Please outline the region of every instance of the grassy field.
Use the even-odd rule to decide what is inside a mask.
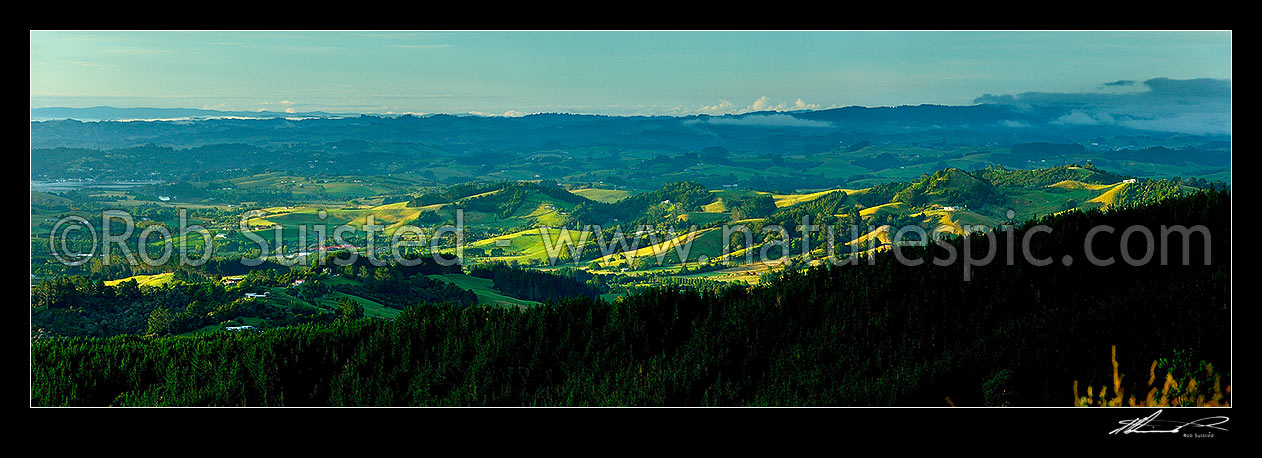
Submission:
[[[991,228],[999,227],[1001,220],[965,210],[948,211],[944,210],[926,210],[923,214],[927,222],[936,227],[930,229],[936,229],[940,228],[944,231],[957,234],[963,234],[965,226],[972,227],[980,225]]]
[[[679,216],[678,220],[683,223],[688,223],[695,224],[699,226],[705,225],[713,222],[725,220],[730,216],[726,213],[698,212],[689,212]]]
[[[277,172],[273,172],[237,178],[230,180],[235,188],[245,190],[275,190],[291,192],[297,199],[306,200],[321,198],[341,201],[397,192],[402,188],[414,187],[417,182],[400,177],[370,177],[348,176],[332,178],[317,178],[287,175]]]
[[[543,228],[532,228],[517,232],[473,242],[468,246],[482,249],[488,253],[497,248],[503,250],[504,254],[500,256],[490,255],[487,259],[499,261],[545,261],[549,259],[549,254],[547,249],[549,244],[559,253],[567,243],[562,234],[568,234],[568,238],[577,246],[582,240],[595,241],[594,235],[589,231],[572,230],[563,232],[559,229],[551,228],[547,229],[549,240],[543,240]]]
[[[722,228],[708,228],[690,232],[677,233],[676,237],[662,240],[655,244],[639,247],[633,251],[613,254],[599,258],[598,262],[602,265],[611,268],[627,267],[627,257],[638,259],[647,258],[656,261],[658,255],[662,255],[664,263],[674,264],[679,262],[679,254],[676,250],[676,245],[680,251],[687,250],[686,254],[689,262],[697,261],[701,255],[711,259],[721,257],[723,249]]]
[[[846,243],[847,246],[852,246],[857,244],[862,245],[866,245],[870,244],[874,245],[891,243],[891,227],[887,225],[883,225]]]
[[[245,325],[260,326],[266,323],[264,319],[253,317],[242,317],[223,323],[208,325],[195,330],[180,334],[182,336],[199,336],[225,332],[227,327]]]
[[[860,212],[860,216],[866,218],[886,213],[895,214],[901,214],[907,210],[906,206],[899,202],[892,202],[862,209]]]
[[[171,282],[173,278],[173,273],[168,272],[151,275],[139,275],[116,280],[111,280],[103,282],[108,286],[115,286],[123,282],[130,280],[135,280],[140,287],[155,287],[164,285]]]
[[[728,209],[725,202],[722,198],[715,199],[715,201],[705,205],[702,208],[704,212],[710,213],[721,214],[726,213]]]
[[[625,190],[596,188],[581,188],[572,190],[569,192],[583,197],[600,202],[609,203],[616,202],[633,194],[629,191]]]
[[[1115,203],[1121,190],[1130,184],[1128,183],[1119,183],[1111,186],[1106,189],[1099,195],[1086,202],[1099,204],[1102,208],[1107,208]]]
[[[1081,205],[1085,202],[1099,194],[1101,189],[1106,189],[1111,185],[1097,185],[1073,181],[1063,181],[1041,189],[1010,188],[1003,191],[1008,195],[1008,207],[1014,210],[1016,220],[1023,221],[1052,214]]]
[[[539,302],[518,299],[500,293],[494,289],[492,280],[460,274],[445,274],[441,275],[429,275],[429,278],[449,282],[461,288],[472,290],[477,297],[480,305],[489,305],[505,307],[526,307],[539,305]]]
[[[335,291],[317,299],[317,303],[336,310],[338,300],[345,298],[350,298],[360,305],[364,307],[364,316],[372,318],[381,318],[394,319],[401,311],[387,306],[372,300],[357,296]]]
[[[823,191],[805,194],[782,194],[784,195],[773,194],[772,196],[775,200],[776,207],[786,207],[802,203],[811,201],[838,190],[827,190]],[[857,191],[853,189],[840,189],[849,195]]]
[[[1054,188],[1068,190],[1087,190],[1096,191],[1108,188],[1114,185],[1109,184],[1102,184],[1086,183],[1074,180],[1064,180],[1048,186],[1048,188]]]

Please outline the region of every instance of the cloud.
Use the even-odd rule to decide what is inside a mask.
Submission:
[[[1181,113],[1173,116],[1149,119],[1138,119],[1134,118],[1119,120],[1118,124],[1135,129],[1174,132],[1199,133],[1230,133],[1231,127],[1230,115],[1224,119],[1219,115],[1211,113]],[[1198,126],[1205,126],[1197,130]]]
[[[975,99],[973,103],[1006,105],[1019,112],[1043,114],[1051,125],[1096,126],[1118,126],[1136,129],[1189,134],[1231,134],[1231,81],[1222,79],[1186,79],[1154,78],[1142,82],[1142,87],[1129,80],[1121,80],[1101,84],[1102,88],[1134,86],[1139,90],[1126,92],[1106,91],[1071,93],[1029,92],[1013,95],[986,94]]]
[[[1052,124],[1069,125],[1113,125],[1117,123],[1114,117],[1106,113],[1097,113],[1093,114],[1080,110],[1074,110],[1061,116],[1052,121]]]
[[[794,104],[794,110],[814,110],[819,108],[821,106],[818,104],[809,104],[805,102],[800,98],[797,98]]]
[[[1143,82],[1155,95],[1163,97],[1189,97],[1196,98],[1200,97],[1219,98],[1231,98],[1231,84],[1229,80],[1202,78],[1198,79],[1178,80],[1166,78],[1155,78]]]
[[[526,112],[515,110],[507,110],[506,112],[500,113],[477,111],[469,111],[466,113],[478,116],[489,117],[522,117],[534,114],[539,114],[536,112]]]
[[[765,96],[761,96],[749,107],[750,111],[765,111],[770,109],[774,109],[771,104],[769,97]]]
[[[700,107],[697,111],[704,114],[728,114],[737,111],[736,105],[727,100],[720,100],[719,104]]]
[[[727,100],[721,99],[718,104],[699,107],[695,113],[717,115],[730,114],[739,114],[763,111],[786,111],[815,110],[821,107],[819,104],[813,104],[805,102],[802,98],[798,98],[791,104],[773,102],[768,96],[761,96],[747,106],[741,107]]]

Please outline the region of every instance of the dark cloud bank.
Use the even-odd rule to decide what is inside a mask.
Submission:
[[[1138,83],[1126,79],[1102,84],[1100,91],[1087,93],[1064,93],[1028,92],[1015,95],[999,95],[987,94],[975,99],[975,103],[1011,106],[1016,111],[1043,114],[1049,124],[1092,126],[1113,126],[1144,130],[1193,134],[1231,134],[1231,81],[1205,78],[1181,80],[1165,78],[1155,78]]]

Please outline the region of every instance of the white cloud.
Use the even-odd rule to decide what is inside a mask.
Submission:
[[[792,104],[782,102],[777,103],[767,96],[764,95],[759,97],[749,105],[741,107],[727,100],[721,99],[718,104],[699,107],[696,112],[702,114],[718,115],[729,114],[740,114],[761,111],[781,111],[814,110],[820,109],[822,105],[809,103],[798,97]]]
[[[736,105],[729,101],[720,99],[719,104],[699,107],[697,111],[704,114],[726,114],[733,113],[736,109]]]
[[[809,104],[804,101],[799,97],[794,103],[794,110],[814,110],[819,108],[821,106],[818,104]]]
[[[514,110],[508,110],[502,113],[497,113],[477,111],[468,111],[469,114],[486,117],[521,117],[538,113],[525,112]]]
[[[761,96],[751,104],[748,108],[749,111],[764,111],[772,108],[770,98],[766,96]]]

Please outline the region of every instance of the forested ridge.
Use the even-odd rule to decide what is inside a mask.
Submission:
[[[1116,345],[1125,383],[1143,383],[1152,360],[1177,352],[1213,362],[1221,374],[1230,374],[1230,194],[1220,190],[1175,196],[1151,205],[1085,212],[1073,211],[1040,219],[1052,232],[1034,234],[1031,255],[1054,262],[1036,267],[1022,260],[1020,241],[1033,224],[998,233],[994,263],[971,268],[969,281],[963,281],[962,263],[905,265],[889,251],[851,265],[815,267],[805,271],[788,270],[760,286],[698,291],[654,289],[629,295],[611,303],[587,296],[525,309],[426,305],[410,307],[394,320],[346,319],[274,329],[261,333],[182,337],[51,338],[32,343],[32,405],[944,405],[948,395],[956,405],[1069,406],[1073,381],[1098,387],[1111,377],[1110,347]],[[1199,234],[1187,243],[1189,265],[1182,265],[1185,239],[1169,237],[1170,264],[1127,265],[1116,250],[1123,229],[1141,223],[1159,237],[1161,225],[1207,226],[1212,234],[1207,266]],[[912,259],[942,259],[965,243],[956,239],[947,246],[906,247],[901,254]],[[1095,236],[1094,255],[1116,261],[1105,267],[1088,264],[1082,245],[1086,231],[1102,224],[1117,230]],[[1015,237],[1016,263],[1006,264],[1008,237]],[[988,244],[977,234],[969,241],[974,251]],[[1132,253],[1139,253],[1144,237],[1131,237]]]

